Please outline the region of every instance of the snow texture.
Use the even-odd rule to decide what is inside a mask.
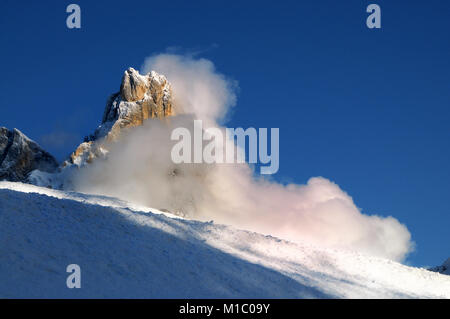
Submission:
[[[0,182],[0,298],[240,298],[450,298],[450,277],[423,269],[410,267],[385,259],[367,256],[359,253],[320,248],[305,244],[295,244],[275,238],[216,224],[184,219],[150,208],[137,206],[114,198],[54,190],[20,183]],[[81,268],[81,289],[66,288],[66,266],[77,263]]]

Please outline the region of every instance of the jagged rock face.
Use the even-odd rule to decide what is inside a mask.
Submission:
[[[124,72],[119,92],[111,95],[107,102],[101,124],[91,136],[74,151],[64,165],[74,164],[79,166],[92,161],[98,157],[104,156],[108,151],[108,144],[115,141],[123,130],[128,128],[142,125],[146,119],[157,118],[162,119],[174,115],[171,85],[164,76],[153,71],[146,75],[142,75],[132,67]]]
[[[124,74],[119,93],[113,94],[108,101],[105,110],[102,123],[120,120],[122,127],[142,125],[143,120],[150,118],[162,118],[173,115],[173,111],[171,95],[172,94],[170,84],[164,76],[153,71],[144,76],[132,68],[129,68]]]
[[[132,68],[125,71],[122,81],[120,91],[123,100],[130,102],[138,101],[144,99],[145,94],[149,87],[149,81],[148,77],[141,75]]]
[[[26,137],[23,133],[16,129],[11,131],[1,126],[0,131],[0,180],[16,181],[25,182],[30,172],[36,169],[46,172],[52,172],[56,170],[58,166],[58,164],[54,157],[44,150],[35,142]]]

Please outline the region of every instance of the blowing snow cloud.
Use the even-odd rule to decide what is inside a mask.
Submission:
[[[236,83],[216,71],[212,61],[171,54],[161,54],[147,58],[140,73],[147,73],[152,70],[165,75],[172,85],[176,115],[165,121],[152,119],[126,133],[110,148],[107,161],[97,161],[80,169],[74,181],[76,190],[114,196],[160,209],[164,209],[199,220],[210,220],[294,241],[303,241],[322,246],[350,249],[395,260],[402,260],[412,249],[411,236],[406,227],[394,218],[363,214],[355,205],[351,197],[336,184],[323,177],[313,177],[304,185],[283,185],[255,175],[249,164],[174,164],[170,157],[174,142],[169,139],[173,128],[185,127],[192,131],[193,119],[202,119],[207,125],[226,129],[219,125],[226,117],[227,113],[236,103]]]

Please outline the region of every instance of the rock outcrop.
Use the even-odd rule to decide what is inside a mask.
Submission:
[[[146,119],[155,118],[165,118],[174,114],[171,85],[164,76],[153,71],[146,75],[142,75],[133,68],[129,68],[123,75],[120,91],[111,95],[106,104],[101,124],[92,135],[86,137],[84,142],[80,144],[63,166],[74,165],[80,166],[91,162],[96,158],[101,157],[106,155],[108,151],[108,144],[115,141],[123,130],[128,128],[142,125]]]
[[[53,172],[57,169],[58,164],[54,157],[44,150],[35,142],[30,139],[17,129],[9,130],[1,126],[0,131],[0,180],[3,180],[25,182],[29,174],[35,169],[45,172]]]
[[[450,258],[448,258],[441,266],[433,267],[427,270],[429,270],[435,272],[442,273],[440,274],[450,275]]]

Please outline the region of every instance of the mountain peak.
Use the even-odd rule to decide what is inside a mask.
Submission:
[[[122,131],[129,128],[142,125],[145,120],[153,118],[157,118],[162,119],[174,115],[171,85],[165,76],[153,71],[145,75],[140,74],[138,71],[131,67],[124,71],[119,92],[112,94],[107,101],[102,120],[100,125],[93,134],[86,138],[84,142],[72,153],[68,161],[66,161],[64,166],[70,164],[82,165],[93,160],[95,158],[104,155],[108,148],[107,144],[116,140]]]

